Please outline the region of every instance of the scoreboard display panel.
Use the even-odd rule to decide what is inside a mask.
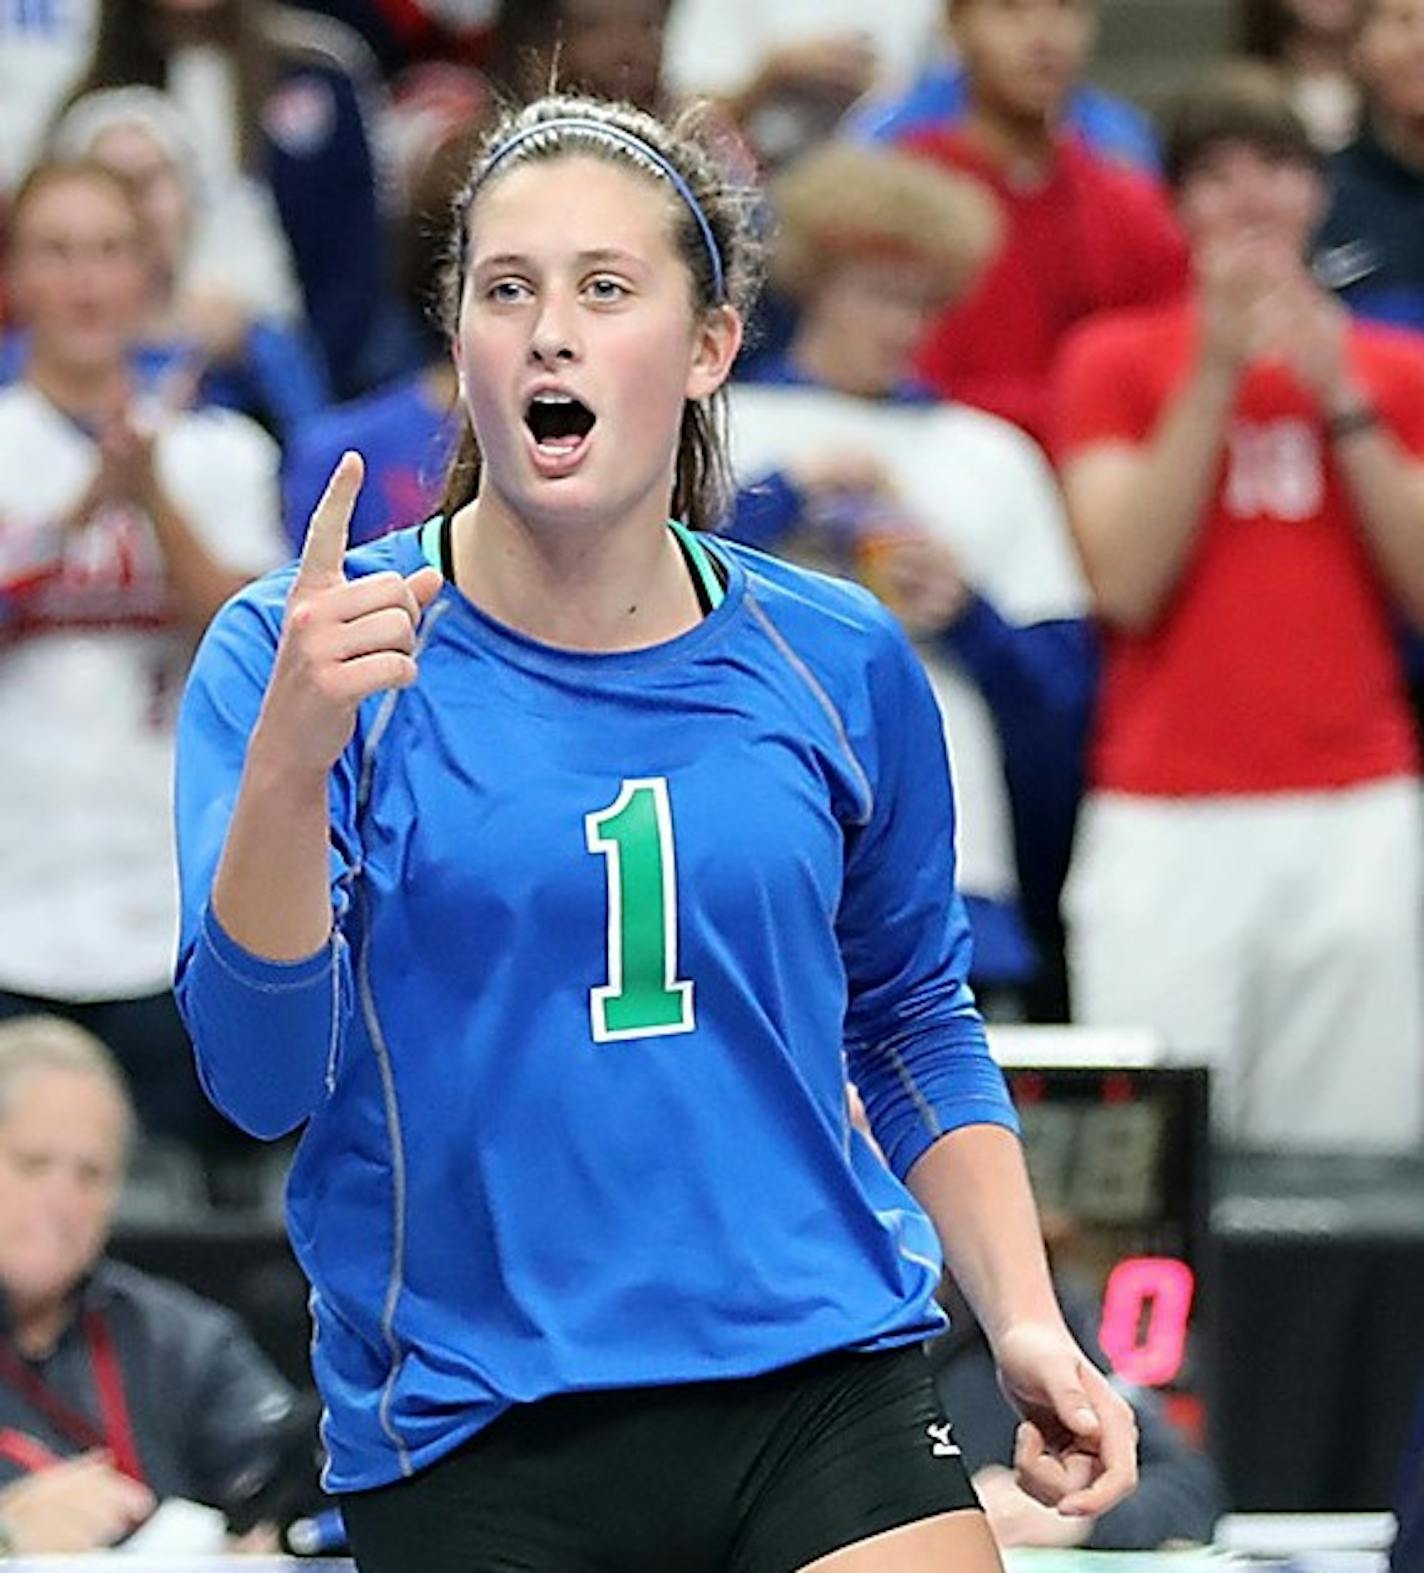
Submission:
[[[1076,1029],[990,1029],[991,1044],[1008,1080],[1021,1121],[1026,1158],[1057,1270],[1089,1282],[1103,1305],[1100,1338],[1117,1374],[1140,1385],[1184,1393],[1199,1389],[1191,1370],[1209,1287],[1204,1281],[1210,1208],[1208,1071],[1203,1067],[1164,1065],[1149,1035],[1087,1032]]]

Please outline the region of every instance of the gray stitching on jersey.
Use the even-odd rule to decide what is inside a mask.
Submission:
[[[333,1465],[332,1454],[328,1439],[328,1431],[331,1419],[330,1410],[323,1400],[318,1421],[318,1436],[324,1458],[319,1473],[319,1485],[323,1491],[329,1491],[329,1483]],[[309,1366],[314,1366],[321,1330],[319,1306],[321,1302],[316,1286],[310,1286],[307,1301],[310,1328],[309,1349]]]
[[[369,974],[370,933],[363,933],[357,974],[362,1006],[380,1077],[389,1143],[391,1147],[393,1230],[390,1273],[381,1318],[381,1330],[391,1357],[391,1367],[380,1398],[379,1413],[381,1427],[396,1450],[402,1474],[407,1477],[415,1472],[407,1445],[395,1429],[390,1412],[403,1357],[394,1326],[396,1308],[403,1286],[405,1241],[406,1180],[404,1151],[400,1128],[398,1103],[389,1050],[375,1007]]]
[[[331,936],[332,958],[332,996],[331,1023],[325,1081],[328,1096],[335,1091],[340,1044],[341,1002],[341,968],[339,962],[340,951],[347,945],[345,939],[339,928],[333,927]]]
[[[885,1048],[902,1086],[912,1100],[923,1124],[933,1139],[946,1134],[933,1106],[920,1090],[913,1075],[897,1048],[890,1046]]]
[[[357,806],[364,806],[369,799],[376,752],[393,717],[395,707],[404,689],[393,688],[386,691],[379,706],[363,751],[357,794]],[[445,603],[437,603],[428,609],[420,626],[412,659],[418,659],[429,640],[439,618],[448,609]]]
[[[942,1264],[937,1263],[900,1242],[897,1246],[900,1255],[906,1260],[927,1270],[937,1281],[944,1270]]]
[[[840,713],[814,674],[781,633],[748,587],[744,597],[745,603],[779,652],[806,686],[829,720],[863,795],[864,804],[861,817],[857,822],[860,826],[868,824],[874,813],[874,795],[867,773],[855,753]]]
[[[200,932],[201,941],[216,962],[226,973],[248,989],[269,994],[275,994],[302,990],[322,981],[331,965],[330,958],[326,967],[306,978],[282,982],[265,982],[257,980],[236,968],[221,954],[204,925]],[[273,965],[302,965],[311,958],[306,958],[301,961],[292,963],[269,963]]]
[[[382,1430],[395,1449],[402,1474],[407,1477],[415,1472],[409,1449],[396,1430],[390,1413],[403,1356],[395,1330],[395,1313],[403,1287],[407,1196],[404,1148],[400,1127],[399,1108],[389,1049],[375,1006],[369,971],[370,935],[364,931],[357,966],[357,984],[362,1011],[377,1063],[391,1151],[393,1231],[390,1274],[381,1317],[381,1330],[391,1358],[391,1369],[382,1390],[378,1413]],[[381,701],[363,752],[357,794],[358,809],[368,804],[372,784],[376,752],[390,724],[402,689],[391,689]],[[413,656],[419,658],[447,607],[439,602],[428,609],[420,627]]]

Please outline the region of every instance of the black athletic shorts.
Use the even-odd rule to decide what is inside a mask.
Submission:
[[[360,1573],[791,1573],[840,1548],[921,1519],[978,1505],[918,1346],[882,1352],[833,1354],[752,1379],[564,1395],[513,1408],[454,1453],[407,1480],[343,1498],[343,1511]]]

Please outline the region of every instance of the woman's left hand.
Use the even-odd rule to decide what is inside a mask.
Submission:
[[[1137,1483],[1137,1425],[1131,1409],[1063,1328],[1038,1324],[1011,1325],[996,1341],[995,1353],[1002,1390],[1024,1419],[1018,1429],[1014,1464],[1019,1484],[1031,1497],[1067,1516],[1098,1516],[1129,1495]]]

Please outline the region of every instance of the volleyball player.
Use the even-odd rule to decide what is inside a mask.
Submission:
[[[938,716],[923,673],[890,617],[864,592],[696,533],[718,510],[715,401],[738,347],[751,267],[743,204],[690,141],[641,114],[584,100],[548,99],[497,129],[459,202],[452,340],[467,426],[439,517],[345,555],[360,462],[344,459],[314,515],[302,562],[232,601],[205,640],[184,702],[178,821],[186,907],[179,986],[209,1092],[234,1120],[263,1137],[307,1125],[290,1184],[289,1228],[314,1290],[315,1368],[328,1410],[329,1469],[364,1573],[490,1569],[776,1573],[993,1569],[996,1556],[917,1346],[937,1324],[938,1236],[990,1335],[1004,1384],[1025,1416],[1017,1459],[1027,1488],[1067,1513],[1098,1513],[1131,1488],[1131,1416],[1067,1333],[1049,1285],[1010,1105],[965,984],[968,933],[953,881],[953,808]],[[846,1074],[859,1084],[890,1169],[848,1125]]]

